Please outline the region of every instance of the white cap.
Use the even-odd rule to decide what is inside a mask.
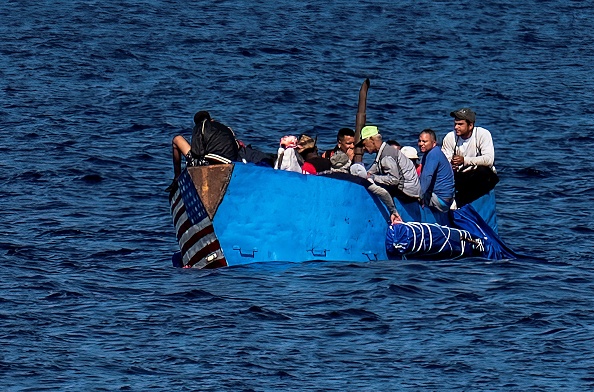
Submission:
[[[418,159],[418,157],[417,150],[413,147],[409,146],[405,146],[401,148],[401,151],[407,158],[412,159]]]

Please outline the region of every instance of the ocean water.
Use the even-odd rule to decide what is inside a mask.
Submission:
[[[590,390],[594,388],[594,235],[593,210],[594,90],[594,8],[586,1],[485,1],[471,5],[456,1],[347,1],[320,3],[300,1],[192,1],[164,0],[28,2],[7,0],[0,4],[0,376],[5,391],[86,390],[259,390]],[[371,80],[366,117],[388,136],[413,146],[419,131],[430,126],[442,136],[453,127],[449,111],[467,105],[477,111],[477,124],[492,131],[501,181],[497,187],[499,232],[508,245],[529,258],[498,262],[477,259],[431,262],[404,262],[259,264],[208,271],[181,270],[171,267],[171,255],[178,249],[165,190],[172,177],[170,141],[179,132],[189,137],[194,112],[204,109],[233,128],[243,141],[273,152],[281,135],[316,132],[320,146],[330,148],[338,128],[354,125],[359,87],[367,76]]]

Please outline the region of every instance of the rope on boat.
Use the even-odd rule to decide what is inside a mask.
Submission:
[[[404,250],[409,247],[410,251],[406,254],[418,254],[422,253],[426,256],[432,256],[448,250],[453,253],[456,247],[452,243],[452,236],[454,231],[458,233],[461,246],[460,253],[453,258],[458,258],[463,256],[467,253],[465,243],[472,244],[472,249],[483,253],[485,249],[483,240],[479,238],[475,238],[467,231],[440,225],[417,222],[406,222],[402,224],[410,229],[412,235],[412,241],[410,244],[394,243],[394,249]],[[440,231],[442,236],[434,238],[432,229],[436,229]],[[439,237],[443,242],[439,248],[436,249],[432,248],[440,242],[435,243]]]

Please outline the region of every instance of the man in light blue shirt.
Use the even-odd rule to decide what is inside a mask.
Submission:
[[[423,206],[426,205],[440,212],[447,212],[450,208],[454,200],[454,174],[450,163],[440,148],[435,148],[437,145],[437,140],[435,132],[431,129],[425,129],[419,134],[418,145],[420,150],[423,154],[421,163],[422,167],[420,178],[421,192],[421,197],[420,201]]]

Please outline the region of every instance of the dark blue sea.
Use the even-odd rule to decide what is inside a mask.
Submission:
[[[41,2],[6,0],[0,4],[0,386],[3,391],[277,391],[281,390],[350,391],[413,390],[583,391],[594,389],[594,176],[594,32],[592,3],[577,1],[345,1],[316,2],[306,1],[57,0]],[[172,179],[171,138],[180,133],[189,138],[195,111],[204,110],[233,128],[242,141],[272,153],[283,134],[317,133],[320,147],[331,148],[338,128],[354,126],[359,86],[370,77],[367,119],[402,144],[414,145],[419,131],[431,126],[442,138],[453,126],[449,111],[468,105],[477,112],[477,124],[493,132],[500,182],[496,189],[500,235],[511,248],[529,257],[516,260],[325,262],[258,264],[209,271],[173,269],[170,257],[178,249],[165,189]]]

